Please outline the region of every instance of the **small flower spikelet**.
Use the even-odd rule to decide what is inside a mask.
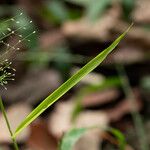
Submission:
[[[0,85],[4,87],[7,90],[6,85],[10,80],[14,80],[15,73],[14,75],[15,69],[11,67],[11,63],[12,64],[8,59],[5,59],[5,56],[7,56],[7,54],[13,52],[13,53],[18,50],[20,50],[21,49],[17,46],[21,43],[26,40],[26,41],[30,42],[30,40],[28,39],[31,35],[37,33],[34,31],[24,36],[22,34],[18,34],[19,31],[23,29],[24,30],[26,30],[28,26],[28,25],[32,23],[32,21],[27,22],[29,23],[23,25],[23,26],[18,27],[17,29],[12,29],[14,28],[8,27],[6,30],[6,32],[0,30],[0,46],[6,47],[6,51],[5,49],[4,53],[0,54]],[[16,16],[5,21],[4,21],[5,23],[8,22],[11,24],[11,23],[20,24],[20,21],[17,20],[18,17],[23,15],[23,13],[20,13],[20,14]],[[19,38],[17,42],[12,45],[9,43],[5,42],[8,37],[13,38],[13,35]]]
[[[15,70],[15,69],[11,67],[11,64],[13,63],[9,62],[8,62],[7,58],[6,60],[0,63],[0,85],[4,87],[6,89],[7,89],[5,85],[9,82],[7,81],[14,80],[15,72],[14,74]]]

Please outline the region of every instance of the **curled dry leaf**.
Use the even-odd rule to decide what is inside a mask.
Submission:
[[[20,104],[16,104],[9,107],[6,111],[7,117],[8,115],[8,120],[9,120],[12,131],[16,131],[15,130],[17,127],[21,122],[31,111],[32,110],[30,105],[29,105],[25,103],[18,103]],[[6,125],[6,123],[4,118],[1,113],[0,116],[0,143],[4,143],[5,142],[9,143],[13,142],[11,140],[10,134]],[[30,133],[30,130],[28,126],[19,136],[18,134],[17,141],[20,142],[24,142],[28,137]]]

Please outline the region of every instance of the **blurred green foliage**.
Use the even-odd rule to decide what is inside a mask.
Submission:
[[[94,126],[96,127],[82,128],[75,128],[67,132],[62,139],[59,147],[59,150],[72,150],[73,148],[73,147],[78,140],[88,131],[93,129],[98,128],[101,130],[103,130],[109,132],[118,140],[118,144],[119,150],[125,150],[126,142],[124,135],[117,129],[113,128],[102,127]]]

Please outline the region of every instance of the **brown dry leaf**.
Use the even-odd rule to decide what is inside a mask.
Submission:
[[[143,1],[139,0],[136,0],[136,4],[135,9],[133,13],[133,20],[137,21],[135,22],[144,23],[150,23],[150,1],[148,0],[141,0]]]
[[[57,142],[55,138],[48,132],[47,124],[45,120],[41,120],[39,119],[37,120],[31,124],[31,133],[27,143],[28,147],[33,150],[56,150],[57,148]]]
[[[119,47],[117,51],[111,55],[109,57],[104,63],[107,64],[111,64],[113,62],[114,64],[114,62],[126,64],[130,64],[143,61],[144,59],[145,61],[145,52],[142,50],[144,49],[135,45],[131,44],[127,43],[129,44],[123,45],[120,47]]]
[[[6,111],[7,117],[8,115],[8,120],[9,120],[12,131],[16,131],[15,130],[17,127],[23,120],[31,111],[32,110],[30,105],[29,105],[25,103],[18,103],[20,104],[15,104],[9,107]],[[12,142],[10,136],[10,134],[6,125],[6,123],[4,118],[1,113],[0,116],[0,141],[1,143],[5,142],[10,143]],[[19,142],[24,142],[28,137],[30,133],[29,127],[27,127],[22,133],[18,135],[17,140]]]
[[[105,104],[115,100],[115,99],[119,97],[119,92],[118,90],[114,88],[109,88],[111,89],[106,89],[102,91],[96,92],[91,94],[87,94],[83,99],[82,101],[82,105],[85,107],[89,107],[94,106]]]
[[[76,21],[71,21],[64,23],[64,25],[62,27],[62,32],[67,36],[82,38],[93,39],[100,40],[108,40],[108,39],[110,35],[110,30],[115,26],[117,21],[120,16],[121,12],[120,7],[117,5],[116,5],[113,7],[104,14],[104,16],[95,22],[91,22],[88,20],[84,18],[81,19]]]
[[[132,104],[132,100],[128,99],[126,99],[122,101],[113,108],[108,110],[106,110],[107,115],[110,121],[112,121],[112,122],[120,120],[124,115],[132,112],[134,110],[132,109],[136,109],[136,111],[137,111],[141,110],[142,106],[141,100],[139,99],[134,100],[134,108],[133,107],[131,104]]]

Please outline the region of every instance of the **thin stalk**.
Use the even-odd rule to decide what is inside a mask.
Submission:
[[[16,139],[17,138],[13,137],[13,133],[11,129],[9,121],[5,110],[1,96],[0,97],[0,107],[3,115],[6,122],[7,127],[11,136],[11,138],[13,142],[15,150],[19,150]]]
[[[140,114],[137,110],[135,106],[136,106],[135,97],[131,88],[131,86],[129,82],[129,80],[126,73],[124,68],[123,65],[119,64],[117,64],[116,67],[120,78],[122,83],[122,87],[125,94],[128,98],[131,105],[132,109],[131,113],[133,120],[137,135],[139,139],[141,150],[149,150],[149,144],[148,144],[146,135],[145,131],[144,126],[141,115]]]

